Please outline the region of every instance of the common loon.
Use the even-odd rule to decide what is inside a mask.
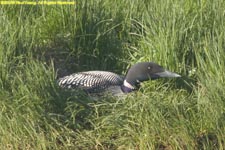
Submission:
[[[132,92],[136,90],[140,87],[140,83],[144,81],[153,80],[160,78],[175,77],[181,77],[180,75],[169,71],[165,69],[161,66],[153,62],[142,62],[134,65],[129,69],[125,77],[119,75],[111,72],[103,71],[92,71],[80,72],[76,73],[60,78],[58,81],[59,86],[69,89],[81,89],[88,93],[88,94],[97,93],[104,93],[106,92],[113,95],[118,95]]]

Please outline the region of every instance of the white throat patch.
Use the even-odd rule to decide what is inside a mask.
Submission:
[[[124,81],[123,85],[131,89],[135,89],[132,85],[125,80]]]

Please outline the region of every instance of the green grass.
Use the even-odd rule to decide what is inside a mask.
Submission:
[[[225,3],[221,0],[201,0],[197,1],[187,0],[159,0],[141,1],[135,0],[131,1],[119,0],[114,1],[108,0],[77,0],[76,5],[64,6],[0,6],[0,136],[0,149],[114,149],[136,149],[140,150],[155,149],[167,150],[182,149],[224,149],[225,145],[225,81]],[[90,99],[82,92],[75,93],[59,88],[56,83],[56,78],[75,72],[89,70],[107,70],[122,74],[126,73],[127,68],[133,64],[142,61],[154,61],[173,71],[180,73],[183,78],[177,79],[151,81],[144,83],[139,91],[129,95],[124,101],[109,97],[103,98],[97,102]]]

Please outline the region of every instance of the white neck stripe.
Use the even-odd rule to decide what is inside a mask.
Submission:
[[[123,85],[131,89],[135,89],[132,85],[125,80],[124,81]]]

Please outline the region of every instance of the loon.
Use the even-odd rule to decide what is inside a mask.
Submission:
[[[76,73],[66,76],[63,77],[58,80],[58,83],[60,87],[68,89],[81,89],[85,91],[86,93],[91,94],[103,93],[106,92],[114,96],[115,95],[119,95],[129,93],[139,89],[140,85],[140,83],[145,81],[158,79],[161,78],[177,77],[181,77],[179,74],[169,71],[165,69],[161,66],[153,62],[141,62],[132,66],[128,71],[125,77],[111,72],[105,71],[92,71],[80,72]]]

